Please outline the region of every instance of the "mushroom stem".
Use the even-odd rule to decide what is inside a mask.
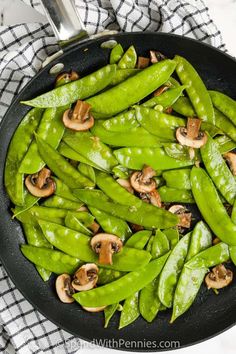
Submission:
[[[107,242],[105,244],[104,242],[101,246],[99,254],[99,263],[102,264],[107,264],[111,265],[112,263],[112,256],[113,252],[112,251],[112,247],[111,243]]]
[[[194,139],[198,138],[201,125],[201,120],[197,118],[193,118],[189,117],[187,121],[187,137],[194,140]]]

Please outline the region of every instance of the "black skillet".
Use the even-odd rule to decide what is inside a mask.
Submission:
[[[220,291],[220,295],[216,296],[212,291],[207,291],[204,285],[191,309],[173,324],[169,325],[170,311],[161,312],[153,323],[149,324],[141,318],[126,328],[118,330],[119,315],[114,316],[107,330],[103,328],[103,313],[94,314],[85,312],[76,304],[65,305],[60,302],[55,294],[54,283],[55,279],[52,275],[48,283],[44,283],[37,273],[33,265],[22,256],[19,245],[25,242],[20,224],[16,221],[12,221],[10,210],[11,204],[4,188],[3,173],[8,146],[16,128],[30,108],[19,103],[22,100],[26,100],[34,97],[53,88],[54,78],[49,75],[49,69],[57,63],[64,63],[66,71],[73,69],[77,70],[81,75],[85,75],[106,64],[109,57],[109,49],[101,49],[101,44],[107,39],[114,39],[127,49],[132,43],[137,51],[138,55],[147,56],[150,49],[155,49],[160,51],[171,58],[176,54],[182,55],[190,61],[198,71],[209,89],[217,89],[236,99],[236,88],[235,81],[236,63],[234,59],[210,46],[194,40],[174,35],[159,33],[125,33],[109,36],[82,43],[68,50],[59,58],[55,60],[37,74],[16,98],[3,119],[0,128],[0,206],[1,213],[0,226],[0,255],[2,263],[16,286],[35,308],[60,327],[87,341],[101,340],[100,344],[109,347],[126,350],[143,351],[158,351],[170,349],[169,341],[177,341],[181,347],[187,346],[207,339],[227,329],[236,323],[236,281],[230,286]],[[127,346],[130,341],[138,343],[131,348]],[[167,348],[163,347],[163,342],[157,347],[160,341],[167,341]],[[153,345],[147,345],[148,341],[152,341]],[[117,343],[111,340],[120,341],[117,348]],[[198,211],[194,217],[199,217]],[[176,349],[174,344],[171,349]]]

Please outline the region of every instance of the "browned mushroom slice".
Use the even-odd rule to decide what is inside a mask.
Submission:
[[[163,60],[166,59],[166,55],[165,57],[161,52],[157,51],[150,50],[150,59],[152,64],[153,62],[153,64]]]
[[[139,69],[143,69],[147,67],[148,67],[150,60],[149,58],[139,56],[138,59],[137,64],[137,68]]]
[[[149,193],[153,191],[157,186],[156,182],[153,178],[156,174],[155,170],[154,170],[149,166],[145,166],[142,171],[139,171],[133,172],[130,178],[130,182],[133,189],[140,193]]]
[[[121,251],[123,244],[119,237],[116,236],[111,234],[103,233],[102,233],[95,235],[91,240],[91,246],[94,251],[98,254],[99,254],[99,263],[102,264],[112,264],[112,257],[113,253],[117,253]]]
[[[187,128],[185,127],[179,127],[176,131],[176,138],[178,142],[182,145],[188,146],[194,148],[199,148],[205,144],[206,144],[207,140],[207,136],[205,132],[201,132],[200,129],[201,124],[201,120],[197,118],[188,118],[187,124]]]
[[[67,72],[63,72],[57,75],[56,80],[56,84],[61,81],[63,80],[64,85],[65,84],[79,79],[79,77],[78,73],[74,71],[70,71],[69,73]]]
[[[82,307],[83,309],[89,312],[100,312],[104,310],[107,306],[103,306],[99,307],[94,307],[96,308],[92,307]]]
[[[231,152],[227,152],[229,153],[224,154],[224,157],[228,163],[228,164],[233,175],[236,176],[236,154]]]
[[[55,192],[56,188],[56,186],[55,182],[51,177],[51,172],[48,168],[43,168],[42,170],[37,173],[32,175],[28,175],[25,180],[25,185],[29,192],[33,195],[37,197],[46,197],[51,195]]]
[[[70,275],[66,274],[62,274],[58,276],[56,280],[56,291],[59,298],[63,303],[70,303],[74,302],[74,298],[71,296],[74,294],[74,290],[72,286],[71,285],[71,279]]]
[[[186,213],[186,209],[184,206],[180,205],[173,205],[167,210],[170,212],[177,215],[179,219],[178,225],[177,226],[185,228],[190,228],[191,224],[192,214],[190,213]]]
[[[94,288],[97,282],[98,278],[98,268],[96,264],[93,263],[89,263],[82,266],[75,272],[73,281],[72,282],[72,286],[75,290],[80,291],[86,291],[91,289]]]
[[[133,232],[137,232],[142,230],[145,228],[143,226],[136,224],[131,223],[130,225],[131,229]]]
[[[78,100],[73,110],[69,109],[64,112],[62,120],[63,120],[64,125],[68,128],[72,130],[79,131],[85,131],[91,128],[94,124],[94,119],[90,113],[91,105],[90,105],[86,102],[79,100]]]
[[[207,274],[205,278],[205,282],[207,286],[208,289],[212,289],[210,288],[216,289],[220,289],[227,286],[232,282],[233,278],[233,272],[225,267],[223,264],[220,264],[212,269],[212,271]]]
[[[165,109],[164,112],[164,113],[169,114],[171,114],[173,110],[173,108],[171,107],[169,107]]]
[[[212,243],[214,244],[212,245],[215,245],[221,242],[221,240],[217,237],[214,238]]]
[[[149,203],[153,205],[158,207],[162,207],[161,199],[159,194],[157,190],[155,188],[152,192],[148,193],[140,193],[140,197],[144,202]]]
[[[124,179],[118,178],[117,181],[117,183],[123,187],[129,192],[133,194],[134,192],[134,191],[129,180],[128,179]]]
[[[94,221],[88,228],[95,234],[97,233],[100,227],[100,225]]]
[[[153,94],[154,97],[159,96],[170,88],[169,87],[168,85],[163,85],[159,87]]]

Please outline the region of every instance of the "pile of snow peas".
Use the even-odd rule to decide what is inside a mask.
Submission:
[[[104,311],[106,328],[114,313],[121,312],[119,328],[125,327],[141,316],[148,322],[152,322],[160,311],[172,310],[171,323],[186,312],[193,303],[202,285],[216,292],[232,283],[233,279],[232,263],[236,264],[236,153],[236,101],[222,93],[208,90],[194,67],[184,58],[177,55],[172,59],[167,58],[161,53],[152,49],[147,57],[138,56],[133,45],[125,51],[120,43],[111,49],[109,64],[82,78],[74,71],[57,75],[54,89],[28,101],[21,102],[32,107],[16,129],[8,150],[5,167],[5,187],[11,201],[13,217],[21,222],[26,242],[21,247],[22,254],[34,264],[41,278],[46,282],[54,272],[56,293],[55,300],[70,303],[77,302],[86,311],[95,312]],[[196,224],[190,208],[194,203],[199,210],[200,219]]]

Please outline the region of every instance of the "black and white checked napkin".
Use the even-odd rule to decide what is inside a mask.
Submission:
[[[123,31],[157,31],[173,33],[194,38],[212,45],[225,51],[220,32],[209,16],[208,10],[202,0],[75,0],[81,17],[89,34],[97,33],[105,29]],[[0,352],[6,353],[31,354],[42,353],[55,354],[75,353],[79,346],[79,341],[68,333],[60,329],[35,310],[16,288],[7,275],[5,270],[0,263]],[[49,24],[30,23],[17,25],[0,27],[0,121],[14,97],[33,76],[39,71],[44,60],[59,49]],[[43,13],[39,0],[24,0],[24,2]]]

